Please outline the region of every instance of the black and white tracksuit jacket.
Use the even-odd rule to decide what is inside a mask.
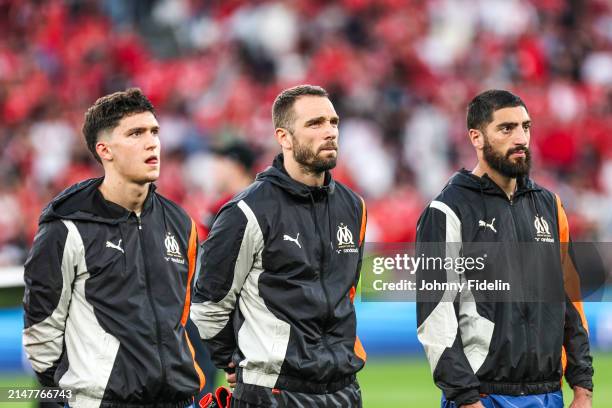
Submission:
[[[418,337],[424,348],[437,386],[442,389],[447,399],[454,401],[457,406],[478,401],[480,393],[489,394],[522,395],[547,393],[559,390],[563,373],[570,385],[592,389],[593,368],[589,348],[588,329],[581,302],[569,293],[564,277],[574,266],[571,252],[567,250],[570,241],[567,220],[559,198],[527,178],[520,180],[512,200],[487,176],[477,177],[465,169],[454,175],[441,193],[420,216],[417,229],[417,247],[432,248],[428,243],[460,243],[465,249],[466,243],[529,243],[529,252],[523,257],[516,256],[505,264],[490,265],[491,268],[509,268],[509,273],[520,273],[520,265],[531,264],[530,272],[521,274],[521,287],[529,291],[541,286],[545,267],[548,278],[543,289],[549,291],[560,289],[559,301],[507,301],[503,302],[481,301],[469,291],[453,292],[448,301],[418,301],[417,306]],[[446,251],[453,251],[453,244],[446,244]]]
[[[365,365],[365,354],[356,335],[356,316],[352,301],[359,277],[366,220],[365,205],[361,198],[327,174],[324,187],[309,187],[291,179],[284,169],[283,158],[280,154],[269,169],[258,175],[254,183],[220,210],[207,240],[202,246],[201,269],[195,288],[191,317],[209,348],[217,367],[226,369],[232,360],[237,366],[238,383],[234,395],[235,399],[263,406],[272,406],[269,390],[318,394],[333,393],[355,382],[355,373]],[[358,401],[350,401],[351,406],[356,406]]]
[[[41,216],[37,235],[25,266],[24,324],[23,343],[29,360],[43,386],[56,386],[72,390],[77,399],[70,406],[83,407],[140,406],[150,404],[159,407],[183,407],[193,402],[192,398],[204,384],[203,374],[194,360],[191,343],[186,334],[185,326],[189,315],[190,299],[198,246],[195,225],[186,213],[174,203],[155,193],[155,186],[151,186],[140,216],[104,199],[98,189],[103,179],[91,179],[72,186],[63,192],[46,207]]]

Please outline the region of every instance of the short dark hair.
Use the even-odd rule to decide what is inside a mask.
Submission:
[[[104,96],[98,99],[86,112],[82,131],[86,141],[88,148],[98,162],[102,162],[96,151],[96,145],[100,132],[106,130],[115,128],[123,117],[148,111],[155,115],[154,107],[148,99],[139,88],[129,88],[129,89]]]
[[[493,113],[498,110],[503,108],[523,106],[527,111],[527,107],[520,97],[506,90],[497,90],[493,89],[481,93],[472,99],[468,107],[467,118],[467,128],[483,130],[493,119]]]
[[[295,120],[293,108],[295,102],[299,97],[306,96],[310,96],[329,97],[329,96],[326,90],[319,86],[304,84],[283,90],[275,99],[272,110],[272,115],[274,128],[284,128],[293,133],[293,121]]]

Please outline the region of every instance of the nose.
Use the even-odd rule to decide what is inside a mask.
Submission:
[[[515,145],[522,145],[527,146],[529,143],[529,131],[528,129],[524,129],[522,126],[518,126],[514,136],[515,136],[513,141]]]
[[[146,142],[145,146],[146,150],[154,150],[160,146],[160,142],[158,134],[156,134],[151,131],[147,131],[146,138]]]
[[[327,121],[327,125],[325,129],[325,139],[328,140],[334,140],[338,138],[339,133],[338,126],[333,125]]]

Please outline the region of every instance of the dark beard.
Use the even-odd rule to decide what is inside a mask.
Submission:
[[[308,145],[303,145],[298,142],[296,138],[292,136],[293,142],[293,155],[294,159],[305,173],[317,175],[336,167],[336,157],[329,158],[327,159],[319,157],[316,152],[312,151]],[[330,147],[338,147],[332,142],[324,145],[319,150]]]
[[[530,170],[531,162],[530,149],[524,146],[520,146],[510,149],[505,156],[495,151],[485,136],[485,142],[483,148],[483,155],[485,160],[490,167],[499,172],[503,176],[511,178],[518,178],[528,175]],[[521,158],[514,162],[510,159],[511,155],[520,151],[525,151],[525,159]]]

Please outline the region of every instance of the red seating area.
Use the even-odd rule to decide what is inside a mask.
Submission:
[[[278,150],[273,138],[270,108],[275,95],[283,88],[300,83],[315,83],[327,88],[341,117],[340,163],[335,176],[363,194],[369,206],[368,241],[413,241],[418,214],[456,168],[473,168],[476,159],[466,137],[465,106],[476,93],[489,88],[507,88],[520,95],[526,102],[533,120],[532,144],[535,180],[560,194],[568,211],[575,240],[609,240],[612,236],[612,5],[607,1],[517,0],[458,1],[444,0],[239,1],[153,0],[131,2],[116,0],[60,1],[0,0],[0,266],[22,264],[36,229],[38,215],[47,201],[72,182],[101,174],[101,168],[89,155],[80,132],[84,112],[99,96],[131,86],[140,86],[156,106],[162,130],[162,176],[157,185],[162,193],[182,204],[199,222],[204,222],[222,194],[215,185],[209,154],[211,147],[242,139],[259,152],[258,169],[264,169]]]

